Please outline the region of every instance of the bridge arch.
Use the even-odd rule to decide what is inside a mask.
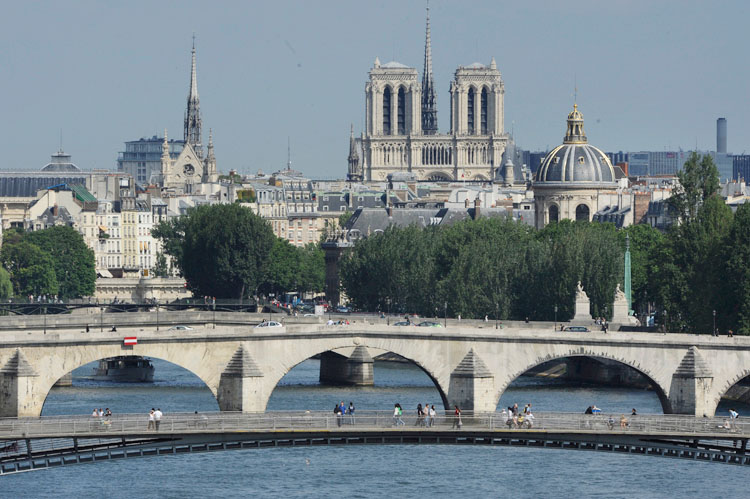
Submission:
[[[523,367],[511,373],[506,379],[501,381],[496,392],[495,405],[499,403],[501,397],[511,384],[521,376],[531,370],[541,365],[552,361],[561,360],[577,357],[581,358],[585,357],[595,359],[602,359],[614,362],[618,364],[623,365],[635,371],[647,379],[653,388],[659,400],[664,414],[672,414],[672,409],[668,395],[668,387],[664,387],[657,381],[657,377],[647,369],[634,362],[601,352],[593,351],[589,351],[579,348],[567,351],[540,357],[528,363]]]
[[[720,404],[722,398],[726,396],[732,388],[746,378],[750,377],[750,369],[744,369],[734,376],[728,379],[728,381],[718,385],[719,388],[715,392],[715,394],[712,400],[712,405],[710,414],[715,414],[719,404]]]
[[[211,358],[210,343],[202,347],[195,345],[187,345],[183,343],[177,348],[169,344],[162,344],[144,345],[136,350],[124,351],[120,345],[101,345],[97,348],[76,348],[72,355],[61,355],[43,359],[44,370],[32,356],[30,363],[37,375],[32,378],[34,389],[28,404],[26,415],[39,416],[55,383],[65,375],[82,366],[106,358],[127,355],[136,355],[166,361],[190,372],[202,381],[216,399],[219,380],[214,363]],[[227,361],[217,359],[220,364],[226,364]]]
[[[370,341],[366,338],[357,338],[358,344],[369,349],[388,351],[404,358],[424,372],[433,383],[441,398],[444,408],[448,409],[448,382],[447,377],[432,366],[428,356],[421,352],[407,341],[388,341],[384,342],[380,339]],[[265,400],[260,410],[267,410],[268,401],[282,378],[298,365],[307,360],[325,352],[349,349],[353,346],[351,337],[343,337],[323,346],[318,343],[312,342],[291,355],[287,352],[287,361],[272,372],[266,374],[265,383]]]

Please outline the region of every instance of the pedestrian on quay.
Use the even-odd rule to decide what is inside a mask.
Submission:
[[[636,408],[632,408],[631,416],[637,416],[637,412]]]
[[[417,407],[417,417],[415,422],[415,426],[423,426],[424,424],[424,415],[423,408],[421,403],[419,403]]]
[[[159,431],[161,419],[162,419],[163,414],[160,408],[159,409],[158,407],[154,413],[155,431]]]
[[[430,427],[433,427],[434,425],[436,414],[436,410],[434,404],[430,407],[429,411],[429,415],[430,419],[429,424]]]
[[[731,408],[729,409],[730,421],[732,429],[736,428],[736,421],[739,416],[738,412],[735,409]]]
[[[339,405],[335,405],[334,409],[334,413],[337,421],[337,426],[341,428],[342,421],[341,406]]]
[[[455,428],[461,429],[462,425],[461,415],[461,411],[457,405],[455,405],[454,415],[454,419],[452,429]]]
[[[405,424],[402,418],[403,411],[399,403],[396,403],[394,407],[394,413],[393,417],[394,421],[394,425],[397,426],[405,425]]]
[[[609,430],[613,430],[615,422],[615,421],[612,415],[611,414],[607,422],[608,428]]]
[[[347,411],[348,415],[349,413],[350,424],[354,425],[355,423],[355,407],[352,401],[351,400]]]
[[[112,413],[109,408],[106,408],[104,415],[104,416],[109,418],[110,417],[112,416]]]
[[[623,429],[627,429],[627,428],[629,425],[628,419],[622,414],[620,420],[620,428]]]
[[[98,411],[95,407],[92,413],[92,417],[94,418],[98,418],[99,414],[98,415]]]
[[[149,413],[148,420],[148,425],[147,430],[154,430],[155,428],[155,410],[153,407]]]

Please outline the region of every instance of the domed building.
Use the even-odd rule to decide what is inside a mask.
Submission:
[[[567,117],[567,131],[562,145],[555,148],[545,157],[537,171],[533,186],[536,209],[536,220],[537,228],[541,228],[551,222],[567,219],[591,221],[595,213],[610,207],[613,203],[620,206],[627,204],[612,198],[618,194],[619,180],[623,175],[619,167],[614,167],[605,153],[588,143],[584,130],[583,116],[574,103],[574,109]]]

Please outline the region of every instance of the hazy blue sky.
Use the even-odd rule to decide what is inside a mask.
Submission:
[[[287,136],[291,137],[293,166],[313,177],[340,177],[345,174],[350,122],[361,132],[364,112],[364,86],[376,55],[384,63],[393,59],[422,70],[425,2],[404,0],[356,1],[195,2],[191,1],[63,2],[4,1],[0,21],[0,126],[4,169],[39,169],[58,148],[61,128],[65,148],[81,168],[113,168],[124,141],[169,131],[170,137],[182,138],[184,110],[188,91],[192,32],[197,35],[198,79],[205,138],[213,127],[219,170],[274,171],[286,163]],[[495,58],[505,83],[505,118],[508,132],[513,122],[518,145],[535,150],[559,144],[564,134],[566,113],[571,109],[575,79],[589,141],[605,150],[649,150],[715,148],[715,118],[728,117],[729,151],[750,151],[750,43],[750,1],[625,1],[431,1],[434,76],[438,92],[440,130],[448,132],[450,81],[457,66]]]

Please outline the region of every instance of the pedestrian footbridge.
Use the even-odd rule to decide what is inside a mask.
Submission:
[[[167,414],[156,431],[148,428],[148,417],[143,415],[118,415],[108,418],[60,417],[0,419],[0,475],[101,461],[202,452],[280,447],[348,445],[428,445],[504,446],[567,450],[583,450],[621,454],[667,457],[750,466],[750,423],[730,422],[719,419],[669,415],[637,415],[622,421],[620,415],[589,415],[562,413],[537,413],[531,427],[518,428],[507,424],[504,415],[497,413],[462,413],[460,426],[453,414],[437,416],[432,423],[404,416],[405,425],[395,425],[391,413],[358,411],[355,417],[308,411],[302,412]]]

